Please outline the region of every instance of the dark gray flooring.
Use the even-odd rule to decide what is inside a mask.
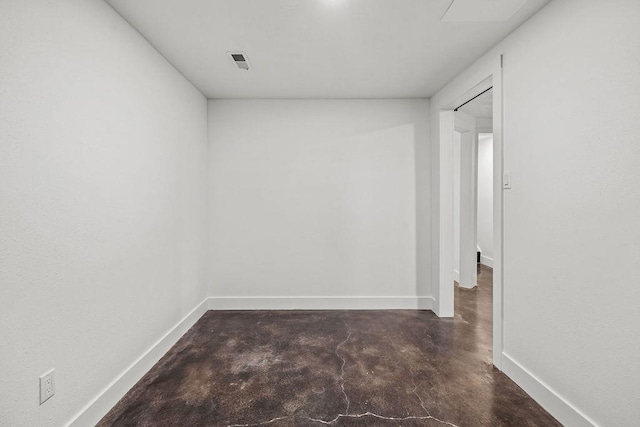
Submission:
[[[469,290],[456,288],[456,316],[452,319],[439,319],[432,312],[404,310],[384,311],[209,311],[112,410],[101,422],[99,426],[238,426],[261,425],[280,426],[361,425],[444,426],[553,426],[559,424],[507,377],[491,366],[491,270],[483,267],[479,276],[479,287]]]

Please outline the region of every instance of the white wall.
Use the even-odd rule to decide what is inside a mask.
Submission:
[[[446,100],[472,87],[491,73],[500,53],[504,53],[504,169],[512,172],[512,190],[504,190],[504,362],[509,374],[568,425],[588,424],[634,426],[640,418],[640,340],[636,331],[640,321],[640,288],[635,280],[640,252],[640,190],[636,183],[640,181],[640,121],[640,106],[636,94],[640,93],[640,31],[640,2],[633,0],[600,1],[568,0],[552,2],[432,98],[432,135],[439,135],[438,112],[447,107]],[[440,195],[434,192],[433,206],[434,218],[438,221]],[[441,155],[436,137],[431,152],[435,160]],[[435,192],[439,187],[439,179],[432,179]],[[436,160],[432,178],[439,177]]]
[[[493,255],[493,150],[493,138],[492,134],[479,134],[478,145],[478,215],[477,219],[478,223],[477,236],[478,245],[481,250],[481,263],[492,267]]]
[[[480,134],[478,145],[478,194],[477,239],[478,245],[482,250],[482,263],[492,267],[493,227],[493,151],[492,146],[493,140],[491,134]],[[453,258],[454,280],[459,281],[460,267],[460,173],[461,151],[461,136],[460,132],[454,132],[453,163]]]
[[[492,267],[493,227],[493,140],[491,134],[479,134],[478,147],[478,194],[477,233],[477,244],[482,250],[482,263]],[[454,279],[459,282],[460,268],[460,192],[461,136],[460,132],[454,132],[453,161],[453,257]]]
[[[416,252],[415,153],[417,144],[427,145],[429,105],[427,100],[281,100],[277,101],[255,100],[209,101],[209,119],[210,163],[209,174],[211,295],[219,297],[404,297],[429,296],[424,289],[416,289]]]
[[[2,339],[0,357],[0,424],[15,426],[63,425],[69,420],[205,297],[204,238],[206,195],[206,100],[103,1],[72,0],[40,1],[5,0],[0,3],[0,233],[0,335]],[[51,368],[56,368],[56,394],[42,406],[38,405],[38,376]]]
[[[460,266],[460,188],[461,180],[460,170],[461,160],[461,143],[462,135],[458,131],[454,132],[453,145],[453,258],[454,280],[459,282]]]

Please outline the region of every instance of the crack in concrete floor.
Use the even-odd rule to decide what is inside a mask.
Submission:
[[[470,291],[456,288],[456,318],[439,320],[432,312],[414,310],[300,311],[209,311],[180,340],[99,423],[99,427],[126,425],[177,425],[247,427],[251,426],[413,424],[458,426],[479,425],[559,426],[556,421],[509,379],[491,366],[491,285],[483,283]]]

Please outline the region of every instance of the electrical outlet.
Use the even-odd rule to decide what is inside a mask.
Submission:
[[[39,380],[40,390],[40,404],[42,404],[50,398],[55,394],[54,379],[54,369],[51,370],[40,376]]]

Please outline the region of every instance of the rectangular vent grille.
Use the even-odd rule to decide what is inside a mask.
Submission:
[[[228,52],[231,58],[234,62],[238,69],[244,70],[248,70],[250,69],[250,65],[246,53],[242,52]]]

